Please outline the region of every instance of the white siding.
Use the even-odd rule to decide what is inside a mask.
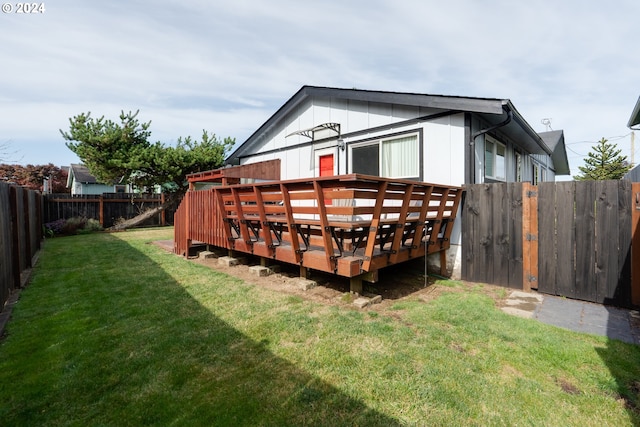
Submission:
[[[72,194],[85,195],[99,195],[105,193],[114,193],[114,187],[101,184],[91,184],[75,183],[73,187],[72,187],[75,191],[72,192]]]
[[[417,107],[327,98],[317,98],[307,100],[295,108],[281,125],[270,130],[265,136],[265,143],[256,154],[242,162],[255,162],[279,158],[282,163],[281,179],[291,179],[313,177],[318,175],[315,152],[336,146],[337,142],[331,140],[312,144],[309,138],[291,133],[314,127],[323,123],[334,122],[340,124],[342,135],[404,121],[434,113],[439,110],[425,109]],[[423,129],[423,149],[422,176],[424,181],[452,185],[462,185],[464,181],[464,114],[459,114],[431,121],[412,124],[345,138],[347,145],[374,138],[380,138],[404,131]],[[335,149],[335,160],[338,172],[342,174],[350,172],[347,162],[347,151]],[[258,154],[265,151],[265,155]]]
[[[435,183],[451,185],[464,185],[464,115],[460,115],[444,117],[424,124],[424,158],[423,171],[424,181]]]

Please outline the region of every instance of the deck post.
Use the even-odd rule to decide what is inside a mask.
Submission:
[[[350,292],[355,293],[362,294],[363,290],[363,281],[374,283],[378,282],[379,278],[378,274],[378,270],[366,272],[350,278]]]
[[[440,275],[443,276],[448,276],[447,265],[447,252],[446,250],[442,250],[438,253],[440,253]],[[424,255],[427,256],[427,254]]]
[[[356,293],[360,295],[362,294],[363,290],[363,280],[361,275],[350,278],[350,292],[352,293]]]
[[[268,267],[272,265],[273,265],[273,261],[271,258],[261,257],[260,258],[260,266],[264,267]]]
[[[308,279],[310,276],[310,272],[308,268],[306,267],[301,265],[300,268],[300,277],[306,279]]]

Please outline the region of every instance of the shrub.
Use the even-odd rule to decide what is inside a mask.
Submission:
[[[68,235],[73,235],[77,234],[78,230],[83,229],[87,222],[87,218],[81,217],[74,217],[66,220],[66,222],[63,228],[63,234]]]
[[[86,221],[86,223],[83,228],[79,231],[83,233],[89,233],[94,232],[101,231],[104,229],[103,228],[98,220],[94,219],[91,218]]]
[[[51,237],[62,234],[62,231],[66,223],[66,219],[58,219],[58,220],[44,224],[45,231],[45,235]]]
[[[45,236],[50,237],[66,235],[74,235],[80,233],[84,234],[103,230],[103,228],[97,220],[84,217],[74,217],[67,219],[59,219],[55,221],[44,224],[44,230]]]

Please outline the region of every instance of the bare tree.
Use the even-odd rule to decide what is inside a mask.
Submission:
[[[15,151],[12,151],[11,145],[11,141],[9,140],[5,140],[7,141],[0,142],[0,162],[14,162],[18,161],[14,158],[13,160],[11,157],[16,155],[19,152]]]

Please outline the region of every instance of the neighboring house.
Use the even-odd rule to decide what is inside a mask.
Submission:
[[[91,175],[86,166],[79,164],[71,164],[67,179],[67,188],[71,188],[71,195],[97,195],[105,193],[124,193],[129,192],[129,185],[108,185],[99,183],[93,175]]]
[[[632,182],[640,182],[640,165],[635,166],[635,167],[625,174],[623,178]]]
[[[570,174],[562,130],[537,134],[508,99],[479,98],[304,86],[228,157],[227,164],[238,165],[273,159],[281,159],[281,179],[290,179],[356,173],[458,186],[475,183],[529,181],[554,181],[556,176]],[[459,221],[452,237],[452,243],[460,242]]]
[[[50,177],[46,177],[44,178],[43,179],[43,183],[42,190],[43,194],[50,194],[53,192],[52,189],[53,185],[51,181]],[[67,173],[67,188],[69,188],[68,185],[68,177],[70,169],[70,167],[64,166],[59,167],[62,171]]]

